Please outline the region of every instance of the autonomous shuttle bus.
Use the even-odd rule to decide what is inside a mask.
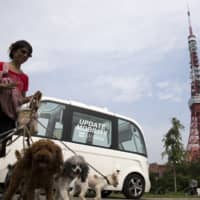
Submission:
[[[91,171],[95,173],[94,169],[100,172],[104,175],[111,174],[116,169],[120,169],[119,184],[116,188],[108,185],[102,193],[104,197],[109,195],[113,191],[121,191],[127,198],[136,199],[141,197],[144,192],[149,192],[150,188],[149,169],[146,146],[145,145],[144,136],[141,128],[135,120],[110,112],[106,109],[93,106],[88,106],[84,104],[72,101],[65,101],[53,98],[44,97],[41,101],[38,113],[38,131],[36,135],[32,137],[33,141],[43,138],[48,138],[54,141],[61,146],[63,153],[65,159],[73,155],[74,153],[82,155],[92,167]],[[7,165],[13,163],[15,160],[14,150],[18,149],[22,149],[22,138],[20,138],[7,147],[7,156],[0,159],[0,182],[3,183],[7,170]]]

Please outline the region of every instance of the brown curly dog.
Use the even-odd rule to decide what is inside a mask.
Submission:
[[[51,141],[46,139],[42,139],[38,141],[33,143],[30,147],[26,149],[22,158],[17,161],[12,173],[7,190],[5,191],[4,200],[11,200],[20,185],[21,186],[23,183],[23,190],[22,194],[23,200],[34,200],[35,196],[35,189],[45,189],[46,199],[49,200],[53,200],[53,189],[54,175],[60,172],[61,168],[63,164],[63,157],[61,148],[58,145]]]

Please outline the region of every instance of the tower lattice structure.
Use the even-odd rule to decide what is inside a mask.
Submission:
[[[191,97],[189,101],[189,107],[191,111],[191,117],[190,132],[187,147],[187,160],[190,161],[194,161],[200,159],[200,69],[198,57],[198,53],[196,37],[193,33],[190,18],[190,12],[188,8],[188,12],[189,32],[188,41],[189,47],[190,59],[191,75],[190,73],[191,83]]]

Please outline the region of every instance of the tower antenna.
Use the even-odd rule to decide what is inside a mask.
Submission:
[[[190,132],[187,147],[187,159],[188,161],[192,161],[199,160],[200,158],[200,68],[198,58],[198,51],[196,37],[193,33],[191,23],[189,7],[187,3],[187,11],[189,27],[189,34],[188,38],[189,50],[190,59],[191,77],[190,75],[191,81],[191,96],[189,102],[189,106],[191,113],[191,117]]]
[[[191,22],[190,15],[190,11],[188,3],[187,4],[187,12],[188,18],[189,30],[189,34],[192,35],[193,35],[192,27]]]

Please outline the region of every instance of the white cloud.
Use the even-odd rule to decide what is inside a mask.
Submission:
[[[160,100],[164,100],[173,101],[179,102],[182,101],[182,98],[184,94],[187,89],[187,85],[186,83],[184,84],[181,82],[175,82],[173,79],[171,82],[167,81],[159,82],[156,86],[158,90],[155,91],[157,91],[157,95]]]
[[[116,77],[110,76],[102,76],[98,77],[94,84],[98,89],[96,90],[100,93],[97,94],[102,97],[102,93],[107,94],[114,100],[112,101],[121,102],[128,102],[128,103],[137,101],[144,97],[146,98],[152,96],[151,85],[150,81],[143,75],[139,75],[141,76],[129,77],[124,77],[120,76]]]

